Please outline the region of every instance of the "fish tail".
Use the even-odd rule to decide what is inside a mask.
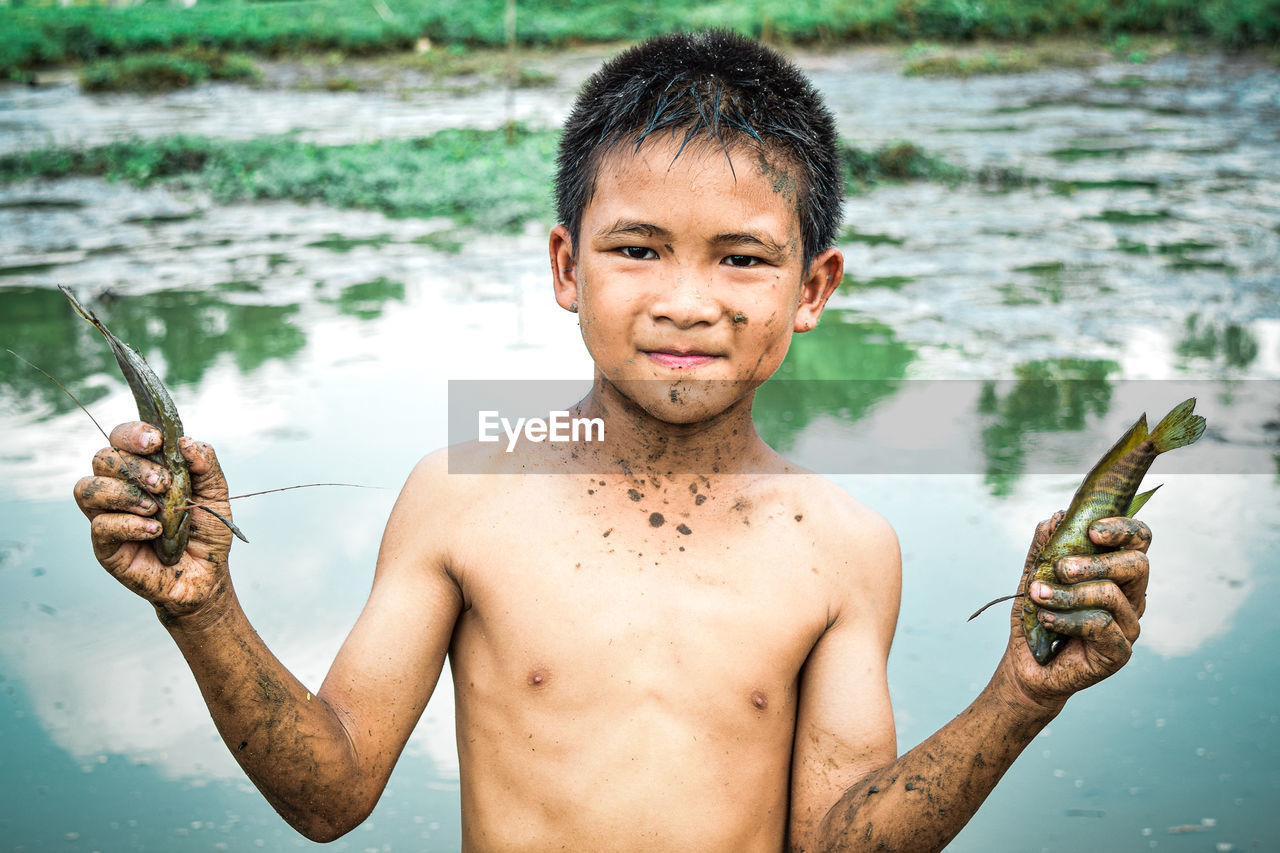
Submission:
[[[1207,424],[1202,416],[1192,414],[1197,399],[1193,397],[1181,403],[1166,415],[1151,433],[1150,438],[1156,451],[1160,453],[1191,444],[1201,437]]]
[[[1137,495],[1133,498],[1125,514],[1128,517],[1133,518],[1137,513],[1156,492],[1160,487],[1159,485],[1150,490]]]

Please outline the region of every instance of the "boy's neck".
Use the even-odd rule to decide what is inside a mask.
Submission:
[[[578,405],[578,415],[588,418],[602,418],[606,424],[604,439],[578,448],[592,455],[592,468],[601,473],[622,473],[634,479],[657,483],[686,473],[703,476],[741,474],[766,470],[777,463],[778,456],[757,434],[752,418],[753,390],[709,418],[688,424],[666,422],[651,415],[610,381],[597,373],[591,392]]]

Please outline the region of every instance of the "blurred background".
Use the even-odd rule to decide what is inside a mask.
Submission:
[[[58,377],[106,426],[135,416],[131,398],[101,338],[71,311],[55,285],[70,285],[167,380],[190,433],[216,445],[235,493],[324,480],[369,484],[381,490],[303,490],[242,500],[234,513],[253,544],[234,546],[236,586],[259,633],[304,683],[316,687],[366,597],[382,526],[402,480],[419,456],[447,442],[448,380],[588,380],[591,368],[573,319],[552,302],[545,254],[557,129],[583,79],[626,43],[660,32],[724,25],[767,41],[797,60],[828,100],[838,120],[848,193],[842,234],[847,276],[818,330],[797,338],[780,375],[758,394],[758,426],[775,447],[836,481],[892,520],[904,545],[904,600],[889,672],[903,751],[960,712],[985,683],[1004,646],[1005,610],[965,623],[979,603],[1013,590],[1035,522],[1066,505],[1082,473],[1143,410],[1153,419],[1193,394],[1210,427],[1201,443],[1157,462],[1147,482],[1166,484],[1141,515],[1155,529],[1148,613],[1134,659],[1120,675],[1082,695],[1032,744],[950,851],[1280,850],[1280,726],[1277,719],[1280,508],[1280,5],[1274,0],[1154,0],[1148,3],[931,0],[372,2],[198,2],[0,5],[0,344]],[[252,788],[223,748],[184,664],[149,609],[96,567],[70,489],[104,439],[63,391],[13,355],[0,356],[0,850],[183,851],[307,848]],[[460,838],[451,687],[444,678],[373,816],[332,850],[456,850]]]

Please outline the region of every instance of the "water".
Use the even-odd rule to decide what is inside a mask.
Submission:
[[[1280,740],[1275,701],[1280,513],[1276,513],[1280,359],[1280,76],[1271,68],[1206,56],[964,81],[903,79],[883,50],[804,57],[848,136],[870,146],[903,137],[971,168],[1010,167],[1040,180],[1005,191],[923,184],[884,188],[848,202],[847,271],[864,285],[842,292],[818,332],[797,339],[780,383],[760,394],[759,423],[771,440],[889,516],[904,543],[904,601],[889,671],[902,750],[913,746],[961,710],[985,683],[1005,643],[1001,616],[963,622],[976,605],[1013,585],[1034,523],[1065,503],[1081,471],[1141,409],[1156,417],[1193,388],[1212,428],[1199,446],[1158,462],[1151,479],[1166,485],[1142,514],[1156,532],[1148,613],[1134,658],[1121,674],[1080,696],[1021,757],[951,851],[1238,850],[1279,848]],[[453,224],[281,203],[217,206],[197,196],[75,180],[0,188],[0,338],[60,378],[108,425],[131,415],[132,405],[97,335],[67,309],[53,285],[65,282],[94,297],[115,331],[144,350],[170,382],[190,432],[215,444],[236,492],[324,479],[379,485],[383,490],[305,490],[245,500],[235,510],[253,545],[235,545],[233,568],[244,607],[265,640],[306,684],[317,685],[365,599],[381,528],[402,479],[418,457],[447,441],[448,379],[580,379],[591,372],[573,320],[550,300],[542,226],[513,237],[476,235],[452,253]],[[306,847],[248,784],[218,739],[188,672],[148,609],[96,569],[70,488],[102,441],[90,421],[40,375],[10,357],[0,361],[0,513],[0,738],[0,841],[5,849],[190,850]],[[435,92],[291,95],[226,85],[172,96],[87,98],[67,88],[0,90],[4,114],[0,149],[196,129],[213,134],[228,106],[324,141],[428,131],[449,123],[500,124],[505,98]],[[457,771],[448,680],[443,680],[373,816],[336,850],[457,848]],[[556,123],[587,63],[575,53],[553,86],[515,99],[527,119]],[[856,452],[868,445],[905,460],[902,473],[858,467]],[[346,122],[353,109],[377,116],[399,100],[391,121]],[[257,133],[253,119],[225,124],[227,134]]]

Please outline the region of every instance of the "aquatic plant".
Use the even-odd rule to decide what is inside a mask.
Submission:
[[[93,92],[116,91],[161,91],[183,88],[209,80],[254,80],[260,77],[259,69],[248,56],[200,48],[173,52],[149,53],[91,62],[82,69],[80,76],[82,88]]]
[[[553,217],[549,191],[559,131],[517,128],[513,132],[454,129],[423,138],[325,146],[288,136],[235,141],[194,136],[123,140],[89,148],[53,147],[0,156],[0,184],[17,180],[85,175],[128,181],[139,186],[170,180],[208,193],[218,202],[266,199],[317,201],[336,207],[374,209],[392,216],[449,216],[460,224],[491,230],[511,230],[530,220],[550,221]],[[861,193],[881,182],[922,181],[957,183],[969,177],[967,171],[904,141],[868,151],[841,142],[847,190]]]
[[[954,184],[964,180],[968,175],[964,169],[927,152],[911,142],[897,142],[872,150],[861,149],[842,142],[840,146],[840,153],[845,172],[846,190],[851,193],[861,192],[871,185],[888,181],[930,181]]]
[[[266,199],[317,201],[336,207],[374,209],[392,216],[449,216],[459,223],[489,230],[511,230],[531,219],[551,219],[551,208],[548,190],[558,134],[553,131],[532,131],[517,127],[509,140],[507,131],[447,130],[426,138],[325,146],[286,136],[234,141],[184,135],[153,140],[125,140],[89,148],[51,148],[0,156],[0,181],[87,175],[127,181],[140,186],[170,180],[208,193],[218,202]]]

